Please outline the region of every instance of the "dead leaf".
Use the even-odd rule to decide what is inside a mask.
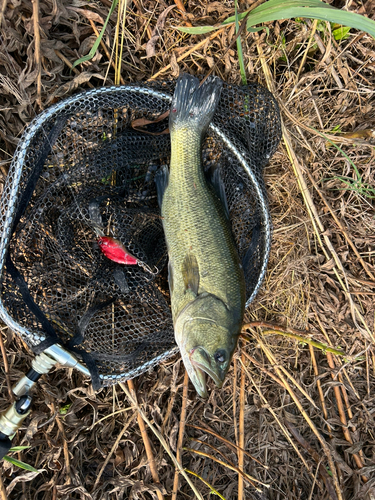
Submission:
[[[98,14],[90,10],[84,9],[79,8],[71,6],[67,6],[67,9],[78,13],[82,15],[88,19],[101,24],[104,24],[104,19]]]
[[[175,52],[172,52],[170,61],[172,72],[173,77],[177,78],[179,75],[180,70],[177,62],[177,58]]]
[[[161,132],[154,133],[146,130],[142,127],[144,127],[151,124],[157,123],[163,120],[169,116],[169,110],[168,110],[157,118],[158,119],[153,120],[149,120],[145,118],[136,119],[131,122],[131,127],[135,130],[146,133],[152,135],[159,135],[168,134],[169,132],[169,128],[166,129]]]
[[[45,470],[46,469],[41,469],[37,472],[31,472],[21,473],[13,479],[6,489],[7,495],[8,495],[12,492],[16,485],[20,482],[26,482],[31,481],[41,472]]]
[[[104,80],[104,77],[98,73],[83,72],[78,75],[72,80],[61,86],[47,99],[46,104],[50,103],[57,97],[61,97],[73,91],[79,86],[84,83],[89,81],[93,77]]]
[[[147,42],[146,49],[146,57],[148,58],[156,55],[155,47],[158,40],[164,27],[164,26],[168,13],[176,7],[176,5],[171,5],[162,12],[158,18],[156,25],[152,33],[151,39]]]
[[[320,267],[321,271],[331,271],[335,266],[335,262],[333,258],[332,258],[323,265]]]

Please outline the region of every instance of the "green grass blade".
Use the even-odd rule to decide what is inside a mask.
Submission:
[[[244,63],[242,47],[241,38],[239,35],[236,40],[237,48],[239,62],[240,72],[243,86],[247,84],[246,72]],[[235,31],[237,35],[239,28],[238,11],[237,0],[235,0]]]
[[[261,12],[256,12],[257,8],[250,14],[246,26],[251,27],[258,24],[272,21],[299,17],[315,19],[332,22],[367,32],[375,38],[375,22],[360,15],[336,9],[319,1],[319,7],[314,7],[290,5],[290,1],[286,1],[282,10],[278,7],[271,7]],[[271,1],[266,3],[271,3]]]
[[[112,0],[112,4],[107,17],[104,23],[101,31],[89,53],[81,58],[77,60],[73,63],[73,67],[74,67],[80,64],[93,58],[98,48],[105,31],[107,25],[112,14],[118,3],[118,0]]]
[[[14,452],[23,451],[23,450],[31,448],[31,446],[17,446],[10,448],[9,452]]]
[[[22,469],[33,472],[39,472],[38,470],[28,464],[25,463],[14,458],[10,457],[7,455],[5,455],[3,459],[14,465]]]
[[[210,493],[215,495],[219,497],[222,500],[226,500],[224,496],[219,493],[213,486],[200,476],[196,473],[187,469],[185,469],[186,472],[198,478],[211,490]]]
[[[316,19],[332,22],[367,32],[375,38],[375,21],[358,14],[337,9],[319,0],[269,0],[259,6],[252,11],[248,18],[247,27],[251,27],[255,25],[271,21],[300,17]],[[223,25],[235,22],[235,16],[231,16],[224,21]],[[238,15],[239,21],[245,17],[247,13],[246,11]]]
[[[203,34],[216,30],[220,28],[220,26],[214,27],[216,26],[198,26],[196,27],[177,27],[178,30],[185,33],[192,34]]]
[[[264,11],[268,11],[270,9],[275,9],[282,14],[284,8],[293,6],[298,7],[313,7],[320,6],[318,7],[326,6],[333,9],[334,8],[318,0],[268,0],[263,3],[254,9],[251,13],[249,17]],[[231,16],[223,22],[223,25],[235,23],[235,16]],[[243,19],[247,14],[248,10],[238,15],[239,20]]]

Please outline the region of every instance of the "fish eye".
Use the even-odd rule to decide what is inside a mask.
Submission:
[[[214,357],[215,361],[219,363],[224,363],[227,359],[226,351],[222,350],[218,350],[215,354]]]

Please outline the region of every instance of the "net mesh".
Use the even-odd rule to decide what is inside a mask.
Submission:
[[[134,121],[143,118],[154,122],[169,109],[175,83],[171,81],[135,86],[103,88],[80,94],[59,103],[38,116],[26,131],[17,148],[2,195],[0,255],[1,284],[0,313],[4,321],[23,337],[33,349],[48,337],[41,317],[31,311],[19,284],[6,265],[7,252],[21,276],[30,296],[55,331],[60,342],[68,348],[78,344],[81,353],[88,353],[102,386],[136,376],[178,350],[174,340],[167,277],[167,255],[154,180],[156,172],[170,161],[170,137],[164,133],[168,126],[168,118],[145,126],[147,133],[133,129]],[[224,84],[217,111],[204,142],[202,153],[204,168],[208,174],[218,167],[225,187],[233,233],[245,274],[247,305],[254,299],[264,277],[271,243],[271,225],[262,173],[263,169],[276,149],[280,138],[280,121],[277,105],[269,92],[256,84],[240,87]],[[98,245],[98,230],[120,241],[140,263],[135,266],[117,264],[104,256]],[[17,221],[17,215],[26,198],[27,204]]]

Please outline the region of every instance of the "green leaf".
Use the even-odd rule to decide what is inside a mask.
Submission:
[[[334,128],[333,126],[332,132],[336,132],[340,133],[342,132],[340,123],[338,126],[337,124]]]
[[[262,26],[258,27],[253,27],[247,28],[247,31],[253,33],[258,32],[264,29],[266,29],[267,35],[269,35],[269,28],[266,26]]]
[[[368,33],[375,38],[375,21],[358,14],[341,10],[319,0],[268,0],[253,10],[249,15],[247,22],[247,30],[252,29],[255,25],[277,20],[281,20],[293,18],[311,18],[338,24],[342,26],[354,28]],[[236,17],[238,22],[248,15],[248,10],[236,16],[232,16],[226,19],[221,26],[206,26],[190,28],[180,27],[178,29],[184,32],[194,34],[203,34],[220,28],[229,24],[235,23]]]
[[[349,38],[350,27],[346,27],[342,26],[341,27],[332,31],[332,35],[333,35],[336,41],[344,40],[348,38]]]
[[[8,451],[12,452],[23,451],[23,450],[31,448],[31,446],[17,446],[10,448],[10,450]]]
[[[70,408],[72,403],[69,403],[65,405],[61,407],[60,406],[59,413],[61,415],[66,415],[68,413],[69,409]]]
[[[240,72],[243,86],[247,84],[247,81],[245,67],[244,63],[242,47],[241,40],[240,36],[237,36],[236,42],[239,61]],[[237,0],[235,0],[235,31],[237,35],[239,30],[238,11]]]
[[[22,469],[33,472],[39,472],[39,471],[30,465],[27,464],[23,462],[8,456],[9,455],[5,455],[3,459],[14,465]]]
[[[105,31],[106,27],[111,16],[114,10],[118,3],[118,0],[112,0],[112,4],[107,17],[105,21],[102,29],[93,46],[88,54],[77,60],[73,63],[73,68],[79,64],[80,64],[93,58],[98,48]]]
[[[252,11],[249,17],[264,11],[268,11],[270,9],[276,9],[279,13],[283,13],[285,7],[289,7],[293,6],[298,7],[298,6],[311,7],[317,6],[328,5],[318,0],[268,0],[263,3]],[[224,21],[222,25],[230,24],[235,21],[235,16],[231,16]],[[248,11],[246,11],[238,15],[240,21],[246,16]],[[295,16],[298,17],[305,17],[303,16]]]
[[[254,9],[250,14],[247,21],[247,28],[263,23],[271,21],[280,20],[298,17],[299,18],[308,18],[337,23],[343,26],[348,26],[363,31],[367,32],[375,38],[375,21],[358,14],[337,9],[319,0],[269,0]],[[224,21],[223,25],[235,22],[235,17],[232,16]],[[246,16],[247,12],[238,15],[239,21]]]
[[[220,26],[214,27],[216,26],[198,26],[196,27],[177,27],[178,30],[185,33],[192,34],[203,34],[216,30],[220,28]]]

